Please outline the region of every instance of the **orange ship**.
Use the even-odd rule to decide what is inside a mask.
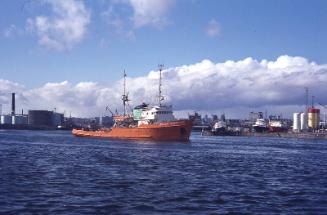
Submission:
[[[110,129],[105,129],[93,131],[89,131],[83,130],[73,129],[72,133],[76,136],[83,137],[111,138],[122,139],[144,139],[166,141],[188,141],[191,131],[192,125],[192,121],[188,120],[175,120],[177,121],[154,123],[156,124],[146,124],[135,127],[113,127]]]
[[[184,120],[177,120],[173,115],[172,106],[168,105],[162,105],[161,102],[164,99],[161,95],[161,69],[160,67],[159,98],[159,105],[155,106],[150,106],[144,103],[138,106],[133,109],[133,114],[131,115],[126,114],[126,104],[129,100],[125,92],[125,80],[126,75],[124,72],[124,93],[122,97],[124,108],[124,114],[122,115],[114,116],[115,125],[109,129],[101,129],[94,131],[79,129],[73,129],[72,134],[76,136],[83,137],[109,138],[122,139],[143,139],[163,141],[188,141],[191,133],[193,120],[186,119]]]

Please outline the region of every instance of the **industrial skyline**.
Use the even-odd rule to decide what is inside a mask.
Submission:
[[[122,74],[125,68],[127,75],[127,87],[131,107],[143,102],[155,103],[158,81],[157,64],[166,64],[163,73],[163,94],[181,115],[194,110],[218,114],[223,112],[232,117],[245,117],[249,111],[268,111],[276,114],[284,113],[290,116],[294,112],[301,111],[306,104],[304,97],[304,90],[307,86],[320,104],[327,104],[324,87],[327,83],[326,44],[327,31],[324,21],[327,17],[327,1],[257,1],[178,1],[170,0],[142,1],[138,0],[122,1],[85,1],[73,0],[13,1],[5,0],[1,2],[0,15],[0,103],[4,105],[4,111],[9,111],[9,93],[16,92],[17,98],[17,109],[45,109],[71,113],[75,116],[95,116],[105,114],[105,108],[109,105],[112,109],[121,108]]]

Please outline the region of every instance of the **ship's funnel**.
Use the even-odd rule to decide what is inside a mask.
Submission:
[[[12,93],[12,104],[11,115],[15,115],[15,93]]]

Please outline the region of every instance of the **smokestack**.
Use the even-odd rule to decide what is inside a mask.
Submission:
[[[11,115],[14,116],[15,114],[15,93],[12,93],[12,108]]]

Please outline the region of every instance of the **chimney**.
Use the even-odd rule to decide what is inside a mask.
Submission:
[[[11,115],[14,116],[15,114],[15,93],[12,93],[12,106]]]

